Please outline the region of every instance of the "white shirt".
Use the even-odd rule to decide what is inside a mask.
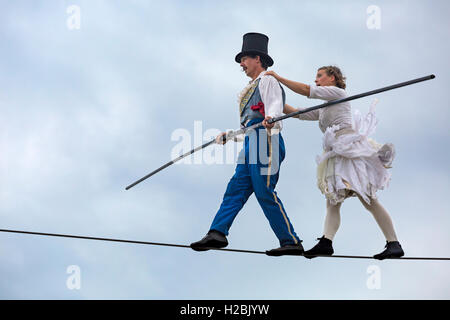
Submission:
[[[349,102],[340,103],[320,109],[315,110],[299,115],[299,119],[304,120],[319,120],[319,126],[322,132],[326,132],[326,128],[335,125],[339,125],[340,129],[345,128],[352,127],[352,123],[351,106]],[[333,86],[318,86],[313,83],[310,87],[310,94],[308,98],[320,99],[328,101],[345,98],[347,95],[344,89]],[[307,108],[299,108],[299,110],[303,110]]]
[[[265,115],[274,118],[283,115],[283,106],[282,90],[278,81],[272,76],[265,76],[266,71],[264,71],[259,74],[260,75],[249,83],[254,83],[258,79],[260,79],[259,86],[259,90],[262,102],[263,102]],[[282,121],[277,121],[272,129],[282,130]]]

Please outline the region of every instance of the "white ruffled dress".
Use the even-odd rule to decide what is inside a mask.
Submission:
[[[342,203],[346,197],[359,195],[370,205],[370,198],[376,198],[376,191],[384,189],[388,186],[391,176],[387,169],[390,168],[395,155],[395,150],[393,144],[389,143],[382,145],[368,137],[375,132],[377,121],[375,114],[375,101],[372,105],[368,114],[363,117],[357,110],[352,121],[351,108],[349,102],[339,104],[299,115],[301,120],[319,120],[319,126],[324,133],[323,140],[323,154],[315,158],[318,165],[317,172],[317,183],[320,190],[332,204]],[[329,101],[342,98],[346,96],[345,90],[335,87],[324,87],[311,85],[310,98],[317,98]]]

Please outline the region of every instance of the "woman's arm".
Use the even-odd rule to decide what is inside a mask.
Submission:
[[[319,109],[317,109],[305,113],[294,116],[293,118],[297,118],[301,120],[306,120],[315,121],[319,120],[319,114],[320,116]],[[306,109],[307,108],[295,108],[287,104],[285,104],[283,109],[283,113],[287,114],[295,112]]]
[[[294,81],[284,78],[280,76],[273,71],[268,71],[264,74],[266,75],[270,75],[274,77],[280,82],[285,85],[290,89],[295,92],[302,95],[309,97],[310,93],[310,87],[309,85]]]
[[[299,110],[287,104],[285,104],[283,109],[283,113],[288,114],[298,111]],[[299,118],[298,114],[297,116],[294,116],[294,118]]]

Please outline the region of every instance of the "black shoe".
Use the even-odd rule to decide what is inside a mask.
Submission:
[[[318,255],[322,255],[331,256],[334,252],[332,245],[332,240],[325,238],[325,236],[320,237],[322,238],[318,238],[316,239],[320,241],[314,247],[309,250],[305,251],[304,256],[309,259],[311,259],[317,257]]]
[[[223,233],[216,230],[210,230],[204,238],[199,241],[190,244],[190,246],[193,250],[200,251],[205,251],[211,249],[223,248],[227,246],[228,242],[225,235]]]
[[[267,255],[272,256],[295,255],[295,256],[302,255],[303,255],[304,251],[304,249],[300,241],[298,244],[285,245],[278,248],[267,251],[266,252]]]
[[[385,248],[387,248],[382,252],[373,256],[376,259],[381,260],[389,258],[398,258],[403,256],[404,252],[399,242],[397,241],[393,241],[389,242],[386,242]]]

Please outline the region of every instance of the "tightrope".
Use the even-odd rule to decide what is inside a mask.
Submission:
[[[75,235],[64,234],[48,233],[27,231],[15,230],[4,229],[0,229],[0,232],[13,233],[33,235],[55,237],[73,238],[78,239],[90,240],[105,241],[137,244],[146,245],[163,246],[172,247],[187,248],[192,249],[189,245],[166,243],[132,240],[122,239],[108,238],[87,236]],[[450,257],[402,257],[400,258],[390,258],[385,260],[450,260]],[[262,254],[266,255],[265,251],[246,250],[242,249],[218,248],[211,249],[209,250],[223,251],[244,253],[255,254]],[[366,259],[374,259],[373,256],[340,255],[319,255],[316,257],[337,258]]]

